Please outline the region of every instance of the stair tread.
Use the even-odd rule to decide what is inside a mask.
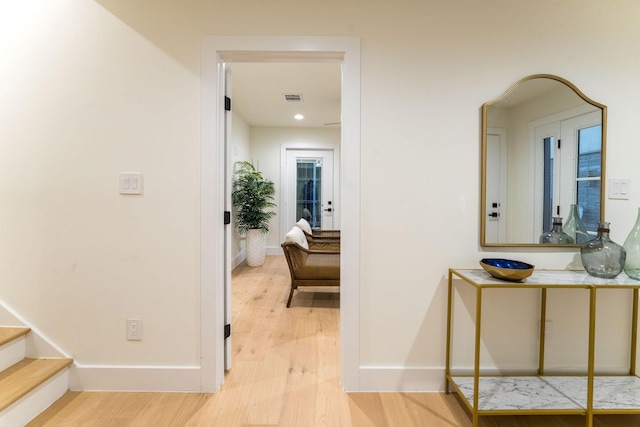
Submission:
[[[19,337],[27,334],[30,330],[30,328],[24,327],[0,327],[0,346],[1,346]]]
[[[0,411],[4,410],[13,403],[30,392],[42,383],[70,365],[74,360],[67,358],[40,358],[38,359],[26,358],[1,372],[0,373]]]

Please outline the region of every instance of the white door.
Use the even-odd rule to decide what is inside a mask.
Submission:
[[[286,180],[284,184],[286,221],[284,231],[289,230],[301,217],[308,220],[313,229],[323,230],[335,229],[336,225],[335,219],[337,204],[335,199],[334,158],[334,150],[306,150],[288,149],[286,160]]]
[[[225,95],[224,104],[224,145],[223,149],[224,167],[225,171],[224,194],[225,225],[224,238],[224,317],[225,329],[224,352],[224,366],[225,370],[229,370],[231,366],[232,345],[231,338],[232,301],[231,258],[231,231],[233,226],[230,220],[232,207],[231,202],[232,170],[233,171],[231,152],[232,141],[231,143],[232,115],[230,108],[231,106],[231,73],[227,64],[222,64],[224,80],[223,84],[224,86],[223,91]],[[226,222],[228,217],[229,223]]]
[[[506,194],[507,190],[506,159],[507,142],[506,139],[506,131],[502,129],[490,129],[487,136],[486,171],[486,195],[485,199],[487,204],[486,208],[487,216],[485,219],[485,241],[492,243],[507,242],[506,229],[507,217]]]

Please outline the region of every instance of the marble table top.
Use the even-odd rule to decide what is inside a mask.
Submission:
[[[454,275],[464,277],[473,284],[479,286],[490,286],[521,287],[527,285],[532,287],[549,286],[572,286],[585,288],[594,286],[640,288],[640,281],[636,280],[630,278],[623,272],[613,279],[604,279],[592,276],[583,271],[565,270],[534,270],[532,275],[520,282],[511,282],[498,279],[493,277],[483,269],[452,269],[456,274]]]
[[[587,408],[587,376],[507,376],[505,377],[480,377],[480,385],[478,409],[482,411],[492,411],[499,410],[503,411],[544,410],[582,410]],[[594,392],[593,405],[595,409],[611,410],[640,409],[640,378],[633,376],[595,376],[594,381]],[[466,400],[473,407],[474,378],[467,376],[454,376],[453,380]]]

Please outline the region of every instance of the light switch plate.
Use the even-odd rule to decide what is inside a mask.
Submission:
[[[120,173],[119,180],[119,190],[120,194],[129,195],[141,195],[143,187],[143,177],[142,173]]]
[[[628,200],[630,191],[630,180],[626,179],[618,179],[611,178],[609,181],[609,192],[608,199],[621,199]]]

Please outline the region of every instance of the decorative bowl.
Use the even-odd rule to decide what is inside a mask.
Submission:
[[[520,261],[496,258],[485,258],[480,261],[480,265],[492,276],[501,280],[514,281],[520,281],[528,277],[533,273],[534,267],[533,265]]]

